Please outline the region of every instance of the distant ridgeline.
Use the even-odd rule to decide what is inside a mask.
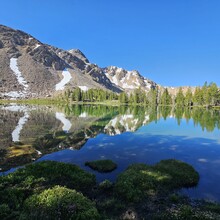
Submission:
[[[29,34],[22,31],[13,29],[0,24],[0,99],[18,100],[19,99],[41,99],[47,97],[61,98],[63,100],[68,101],[101,102],[114,100],[124,104],[140,104],[145,105],[152,104],[156,105],[199,106],[214,106],[219,105],[219,89],[215,83],[206,84],[202,87],[184,87],[180,88],[164,87],[149,79],[144,77],[136,70],[129,71],[115,66],[111,66],[102,68],[95,64],[91,63],[83,53],[79,49],[64,50],[41,42]]]
[[[97,102],[116,101],[122,104],[130,104],[153,105],[173,105],[181,107],[186,106],[186,107],[195,106],[220,106],[220,90],[214,82],[209,84],[205,83],[202,87],[181,87],[177,88],[169,87],[159,87],[151,88],[149,92],[144,91],[141,89],[136,89],[129,93],[125,92],[121,92],[120,94],[114,93],[106,90],[96,89],[91,89],[84,91],[77,87],[74,91],[67,90],[61,98],[68,101],[83,102]]]

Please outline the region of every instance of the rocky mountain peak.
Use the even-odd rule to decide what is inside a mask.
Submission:
[[[86,63],[89,63],[89,61],[85,55],[78,49],[71,49],[67,51],[72,54],[72,55],[77,57],[82,60]]]
[[[105,74],[110,80],[113,83],[121,88],[125,91],[129,92],[135,89],[139,89],[139,88],[147,92],[152,88],[156,87],[156,83],[155,83],[152,81],[147,79],[140,75],[140,73],[136,70],[128,71],[122,68],[121,68],[114,66],[110,66],[108,67],[103,69],[103,70]]]
[[[118,67],[112,66],[105,68],[101,68],[97,65],[89,62],[85,55],[78,49],[65,50],[49,45],[43,43],[32,36],[22,31],[13,29],[0,24],[0,98],[22,98],[39,97],[52,96],[63,92],[64,90],[71,89],[78,87],[86,91],[91,88],[97,88],[110,90],[115,92],[128,91],[132,91],[133,89],[140,88],[146,91],[157,84],[148,80],[141,76],[138,71],[128,71]]]

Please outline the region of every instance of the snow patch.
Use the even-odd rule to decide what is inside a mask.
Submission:
[[[38,154],[39,155],[43,154],[42,153],[41,151],[36,150],[36,151]]]
[[[71,123],[67,118],[66,120],[65,114],[58,112],[56,112],[56,119],[57,119],[62,122],[63,126],[62,128],[64,132],[65,131],[67,132],[71,129],[72,125]]]
[[[136,87],[132,85],[127,85],[129,84],[125,83],[122,85],[122,88],[127,89],[135,89]]]
[[[17,64],[17,58],[11,58],[10,61],[10,67],[14,73],[17,78],[19,84],[23,86],[24,88],[24,90],[26,90],[28,86],[27,83],[23,77],[21,72],[19,70]]]
[[[118,80],[116,76],[117,75],[113,76],[111,81],[116,85],[118,85]]]
[[[41,46],[40,44],[36,44],[35,48],[34,49],[34,50]]]
[[[88,91],[88,87],[86,86],[77,86],[83,91]]]
[[[88,114],[85,112],[81,113],[79,116],[80,118],[84,118],[88,117]]]
[[[28,113],[26,112],[25,112],[23,117],[20,118],[18,123],[16,127],[12,133],[12,141],[15,142],[19,141],[20,139],[20,133],[23,128],[24,124],[25,124],[29,117]]]
[[[12,104],[8,106],[4,106],[0,109],[4,110],[13,111],[11,112],[25,111],[27,110],[27,107],[25,106],[13,104]]]
[[[13,99],[15,99],[21,97],[25,97],[25,94],[23,92],[11,91],[7,93],[1,93],[1,95],[11,97]]]
[[[69,82],[72,77],[70,73],[66,68],[64,71],[63,69],[62,76],[63,74],[63,79],[57,84],[55,85],[55,89],[56,91],[60,90],[64,90],[66,84],[69,83]]]

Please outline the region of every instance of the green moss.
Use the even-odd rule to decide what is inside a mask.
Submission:
[[[28,165],[24,168],[18,170],[6,176],[0,178],[0,184],[15,186],[19,186],[23,187],[28,188],[50,187],[54,185],[60,185],[75,189],[84,192],[91,188],[96,184],[95,175],[88,173],[75,165],[58,162],[52,161],[45,161],[41,162]]]
[[[97,209],[98,209],[100,214],[102,214],[102,219],[119,219],[120,214],[126,209],[127,204],[121,201],[116,198],[112,197],[108,197],[98,201],[97,204]]]
[[[185,187],[189,187],[196,186],[199,180],[199,175],[192,166],[188,164],[181,161],[176,160],[172,159],[168,159],[170,160],[163,160],[159,162],[159,163],[155,165],[155,169],[161,172],[166,173],[172,177],[171,185],[169,186],[176,188],[181,187],[179,188]]]
[[[56,185],[66,186],[67,187],[85,193],[91,193],[91,189],[96,185],[96,180],[94,175],[86,172],[75,165],[67,164],[58,162],[48,161],[41,162],[29,165],[24,168],[19,169],[13,173],[9,174],[10,175],[0,177],[0,199],[1,203],[7,204],[13,213],[17,212],[18,214],[23,206],[24,200],[35,193],[41,193],[45,189],[50,188]]]
[[[102,181],[99,185],[99,189],[104,190],[108,190],[112,188],[113,187],[113,183],[108,180],[106,180]]]
[[[162,210],[158,213],[152,215],[154,216],[151,216],[151,219],[158,220],[205,220],[216,219],[220,219],[220,215],[219,214],[212,211],[211,210],[207,211],[204,206],[200,204],[195,201],[196,205],[194,206],[192,206],[189,202],[184,204],[181,204],[170,207],[166,207],[166,209],[164,210]]]
[[[99,172],[110,172],[116,169],[117,168],[117,164],[110,160],[97,160],[95,161],[85,162],[85,165],[90,167],[91,169],[96,170]]]
[[[49,219],[53,220],[64,219],[79,219],[83,220],[92,219],[99,219],[99,215],[97,210],[94,204],[90,200],[74,190],[68,189],[64,187],[56,186],[54,188],[46,190],[39,194],[35,194],[26,200],[24,206],[23,211],[21,215],[21,219]]]
[[[203,210],[214,212],[220,214],[220,204],[208,202],[205,204],[204,203]]]
[[[184,187],[194,186],[198,183],[199,177],[197,172],[189,165],[185,163],[175,160],[164,160],[154,166],[149,166],[145,164],[135,164],[128,167],[127,170],[118,176],[115,187],[116,193],[123,197],[126,201],[135,202],[141,201],[144,197],[157,195],[159,193],[163,193],[167,191],[172,191],[172,190]]]

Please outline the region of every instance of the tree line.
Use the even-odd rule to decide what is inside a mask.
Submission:
[[[134,105],[138,104],[143,105],[174,105],[178,107],[203,106],[220,106],[220,91],[216,83],[212,83],[208,84],[207,82],[201,87],[197,87],[193,90],[189,87],[185,93],[181,86],[178,91],[175,95],[169,93],[168,89],[166,87],[165,89],[153,88],[147,93],[141,89],[137,89],[128,95],[125,91],[119,94],[110,91],[99,89],[90,89],[87,91],[82,91],[79,87],[72,91],[66,90],[63,99],[69,100],[77,102],[100,102],[111,101],[115,100],[122,104],[127,104]]]
[[[181,86],[175,95],[170,94],[167,88],[163,89],[163,91],[162,91],[157,88],[153,89],[152,88],[148,94],[140,89],[137,89],[129,95],[124,92],[119,94],[119,99],[120,103],[137,104],[142,104],[165,105],[163,106],[170,105],[174,105],[178,107],[202,106],[219,106],[220,104],[220,91],[216,83],[212,83],[208,84],[207,82],[201,87],[196,87],[194,91],[189,87],[185,93],[184,94],[183,90]]]

